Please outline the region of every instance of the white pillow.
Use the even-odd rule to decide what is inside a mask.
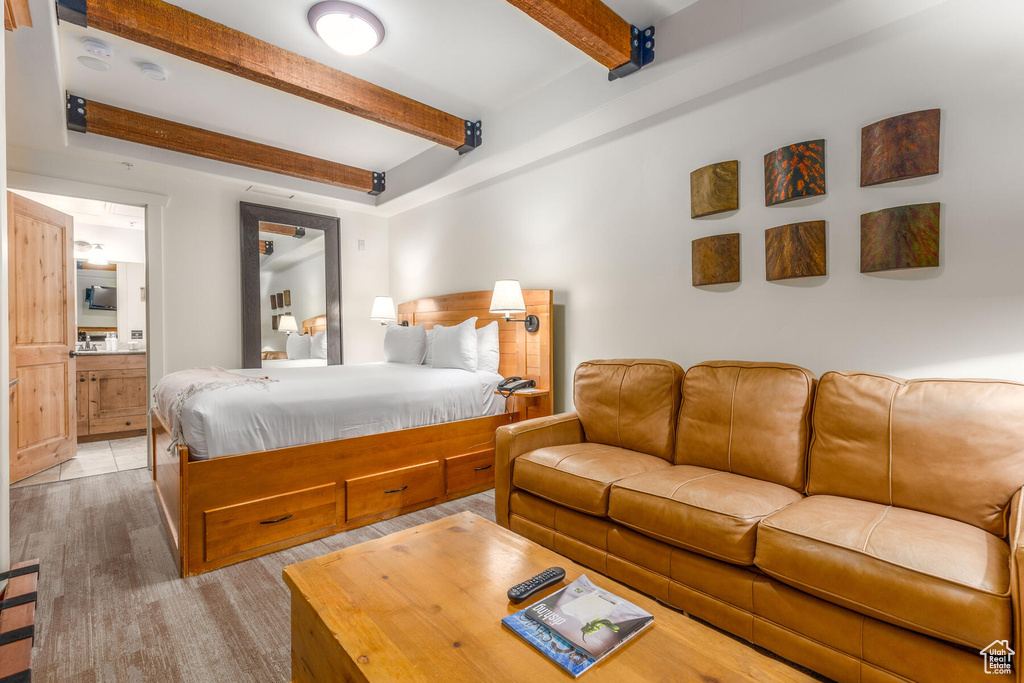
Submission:
[[[433,329],[427,329],[426,332],[426,351],[424,360],[423,364],[430,366],[432,362],[432,337]]]
[[[435,368],[453,368],[476,372],[477,368],[477,337],[475,329],[477,317],[472,317],[456,326],[450,327],[435,325],[433,329],[431,348],[432,355],[431,366]]]
[[[288,359],[310,359],[311,355],[311,337],[307,334],[300,335],[298,334],[290,334],[287,339],[286,348]]]
[[[499,331],[497,320],[476,330],[477,338],[477,370],[481,372],[498,373],[500,362]]]
[[[326,331],[321,331],[313,335],[311,341],[311,350],[310,357],[314,359],[327,359],[327,335]]]
[[[422,364],[426,351],[426,339],[425,328],[421,325],[407,327],[392,323],[388,323],[384,341],[384,353],[386,361],[407,364]]]

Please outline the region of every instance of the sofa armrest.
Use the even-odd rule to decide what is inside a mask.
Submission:
[[[495,513],[497,522],[508,529],[509,525],[509,504],[510,496],[514,488],[512,484],[512,463],[516,457],[540,448],[582,442],[584,437],[582,426],[576,413],[572,412],[537,418],[499,427],[496,432],[495,453]]]
[[[1024,637],[1022,637],[1022,627],[1024,627],[1024,607],[1021,602],[1024,597],[1024,487],[1015,493],[1011,500],[1009,511],[1008,539],[1010,556],[1010,585],[1013,609],[1013,623],[1014,643],[1013,648],[1017,653],[1021,653],[1024,646]],[[1020,683],[1024,680],[1024,667],[1017,660],[1014,667],[1016,680]]]

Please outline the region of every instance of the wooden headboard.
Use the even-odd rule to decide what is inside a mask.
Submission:
[[[327,317],[325,313],[302,321],[302,333],[311,335],[327,330]]]
[[[517,376],[533,379],[537,382],[537,388],[549,391],[548,395],[537,402],[536,413],[544,415],[552,415],[553,401],[553,329],[552,318],[553,290],[522,290],[528,312],[515,317],[520,320],[527,315],[536,315],[540,321],[540,327],[536,333],[527,333],[523,322],[506,322],[500,314],[489,313],[492,290],[449,294],[406,302],[398,305],[398,321],[431,328],[436,324],[452,326],[474,316],[478,317],[477,328],[498,320],[499,330],[500,360],[499,372],[503,377]]]

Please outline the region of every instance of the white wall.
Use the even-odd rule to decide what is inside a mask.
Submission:
[[[571,374],[578,363],[591,358],[662,357],[687,366],[706,359],[778,360],[801,364],[819,374],[830,369],[863,369],[905,376],[991,376],[1024,380],[1024,283],[1020,262],[1024,249],[1024,215],[1019,198],[1024,139],[1021,132],[1024,14],[1019,3],[956,3],[884,29],[731,88],[520,172],[391,218],[391,294],[399,301],[440,293],[489,288],[497,278],[518,277],[524,286],[556,290],[556,404],[570,407]],[[859,188],[860,127],[886,117],[932,107],[942,108],[941,174],[872,188]],[[940,268],[875,275],[859,274],[859,214],[891,206],[934,201],[942,202]],[[785,144],[825,137],[828,195],[777,207],[763,206],[763,155]],[[764,229],[788,222],[827,219],[829,276],[805,281],[765,282]],[[690,220],[688,174],[700,166],[729,159],[740,159],[740,211],[720,217]],[[726,232],[741,232],[742,281],[738,286],[700,289],[691,286],[691,240]]]
[[[146,338],[146,304],[142,291],[146,283],[146,267],[144,263],[132,262],[117,262],[117,286],[118,290],[117,311],[117,318],[118,336],[123,348],[127,348],[128,343],[132,341],[131,330],[141,330],[144,338],[135,341],[139,343],[139,348],[144,347]]]
[[[382,360],[379,326],[367,319],[372,296],[364,301],[366,290],[386,289],[388,261],[387,219],[346,211],[334,200],[309,197],[303,202],[245,193],[248,183],[149,162],[139,162],[128,172],[117,157],[72,150],[60,155],[14,147],[8,148],[8,170],[12,171],[163,195],[170,199],[162,210],[160,234],[147,236],[147,262],[150,268],[151,317],[149,347],[161,359],[150,367],[151,384],[168,372],[201,365],[241,367],[241,323],[239,205],[240,200],[336,216],[341,219],[342,281],[345,362],[349,363]],[[365,239],[374,249],[356,253],[356,239]],[[56,181],[44,191],[60,193],[60,181]],[[163,293],[162,304],[157,304],[158,284]]]
[[[272,316],[284,313],[292,313],[300,330],[304,320],[326,313],[326,296],[325,255],[322,251],[283,270],[267,272],[261,272],[261,292],[262,348],[282,351],[286,350],[286,334],[272,329]],[[272,309],[269,304],[269,295],[276,293],[281,293],[289,289],[291,304],[283,309]]]
[[[97,225],[76,221],[74,228],[75,239],[96,244],[103,244],[103,256],[110,261],[120,261],[144,263],[146,259],[145,232],[143,229],[132,229]]]

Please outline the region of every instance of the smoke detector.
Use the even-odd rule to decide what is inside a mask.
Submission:
[[[108,58],[112,57],[113,52],[111,46],[107,43],[101,40],[95,38],[87,37],[81,41],[86,52],[96,57]]]
[[[166,71],[158,65],[150,63],[145,63],[140,66],[141,73],[151,79],[157,81],[167,81],[167,76]]]

